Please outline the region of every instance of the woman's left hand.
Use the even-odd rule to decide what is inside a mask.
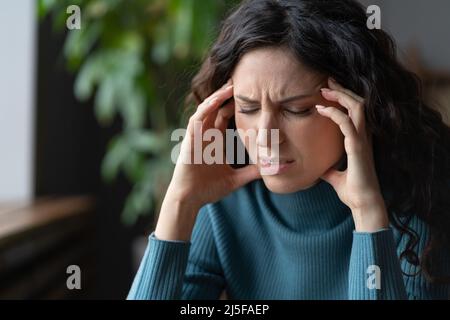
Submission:
[[[347,169],[342,172],[331,167],[321,178],[332,185],[341,200],[351,209],[355,225],[355,230],[359,232],[374,232],[389,226],[389,221],[383,198],[381,194],[373,159],[372,138],[366,130],[364,107],[364,99],[351,91],[342,87],[335,80],[329,79],[329,88],[322,89],[322,95],[327,100],[339,103],[343,107],[348,110],[348,115],[335,107],[316,106],[319,114],[329,118],[339,126],[344,136],[345,151],[347,155]]]

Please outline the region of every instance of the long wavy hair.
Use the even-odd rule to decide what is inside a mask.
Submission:
[[[249,0],[232,9],[229,15],[222,23],[218,38],[209,51],[199,71],[193,79],[190,92],[186,100],[187,105],[198,104],[224,84],[230,76],[242,56],[253,49],[271,46],[283,46],[292,51],[300,62],[316,71],[332,77],[344,86],[365,99],[366,126],[373,138],[373,148],[376,170],[391,222],[408,240],[405,249],[399,257],[418,267],[430,282],[449,282],[448,278],[435,276],[431,270],[438,252],[450,248],[450,128],[443,122],[441,114],[428,106],[423,101],[420,81],[414,74],[406,70],[397,60],[395,44],[390,36],[382,30],[368,29],[366,11],[362,5],[352,0]],[[429,226],[430,236],[420,258],[415,249],[419,241],[419,235],[408,225],[415,214]]]

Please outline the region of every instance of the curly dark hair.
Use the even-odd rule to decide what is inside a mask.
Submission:
[[[186,100],[187,104],[198,104],[224,84],[243,55],[253,49],[270,46],[284,46],[291,50],[302,63],[316,71],[332,77],[345,87],[364,98],[367,129],[372,134],[375,165],[391,223],[404,235],[408,235],[408,242],[400,257],[415,265],[421,265],[421,270],[430,282],[449,282],[448,278],[435,276],[431,270],[437,253],[450,247],[450,139],[450,128],[443,122],[441,114],[424,103],[419,79],[398,62],[395,45],[391,37],[382,30],[367,28],[367,15],[363,6],[354,0],[248,0],[234,8],[222,24],[220,34],[210,50],[199,71],[192,81],[190,93]],[[429,226],[430,234],[427,245],[420,258],[415,250],[420,237],[408,224],[414,214]]]

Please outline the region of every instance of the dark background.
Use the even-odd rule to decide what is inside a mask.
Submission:
[[[123,204],[131,187],[124,177],[120,176],[116,181],[109,185],[102,183],[100,172],[100,164],[108,142],[121,129],[121,122],[117,119],[112,126],[105,128],[99,127],[92,110],[92,102],[81,103],[74,98],[73,91],[74,76],[66,71],[61,50],[65,36],[52,31],[51,21],[45,19],[39,26],[38,36],[37,79],[35,153],[35,197],[54,195],[64,196],[79,194],[87,194],[95,196],[97,200],[95,216],[95,241],[94,245],[96,264],[95,276],[87,298],[116,299],[123,299],[128,292],[135,271],[132,265],[132,240],[138,234],[143,233],[150,223],[148,218],[139,220],[135,226],[129,227],[121,223],[120,217]]]

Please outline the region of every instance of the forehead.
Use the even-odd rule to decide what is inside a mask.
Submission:
[[[266,89],[274,90],[279,92],[286,91],[297,90],[301,88],[309,89],[316,86],[321,77],[319,73],[312,71],[299,61],[288,49],[281,47],[270,47],[256,49],[245,54],[238,63],[232,75],[234,86],[243,90]]]

